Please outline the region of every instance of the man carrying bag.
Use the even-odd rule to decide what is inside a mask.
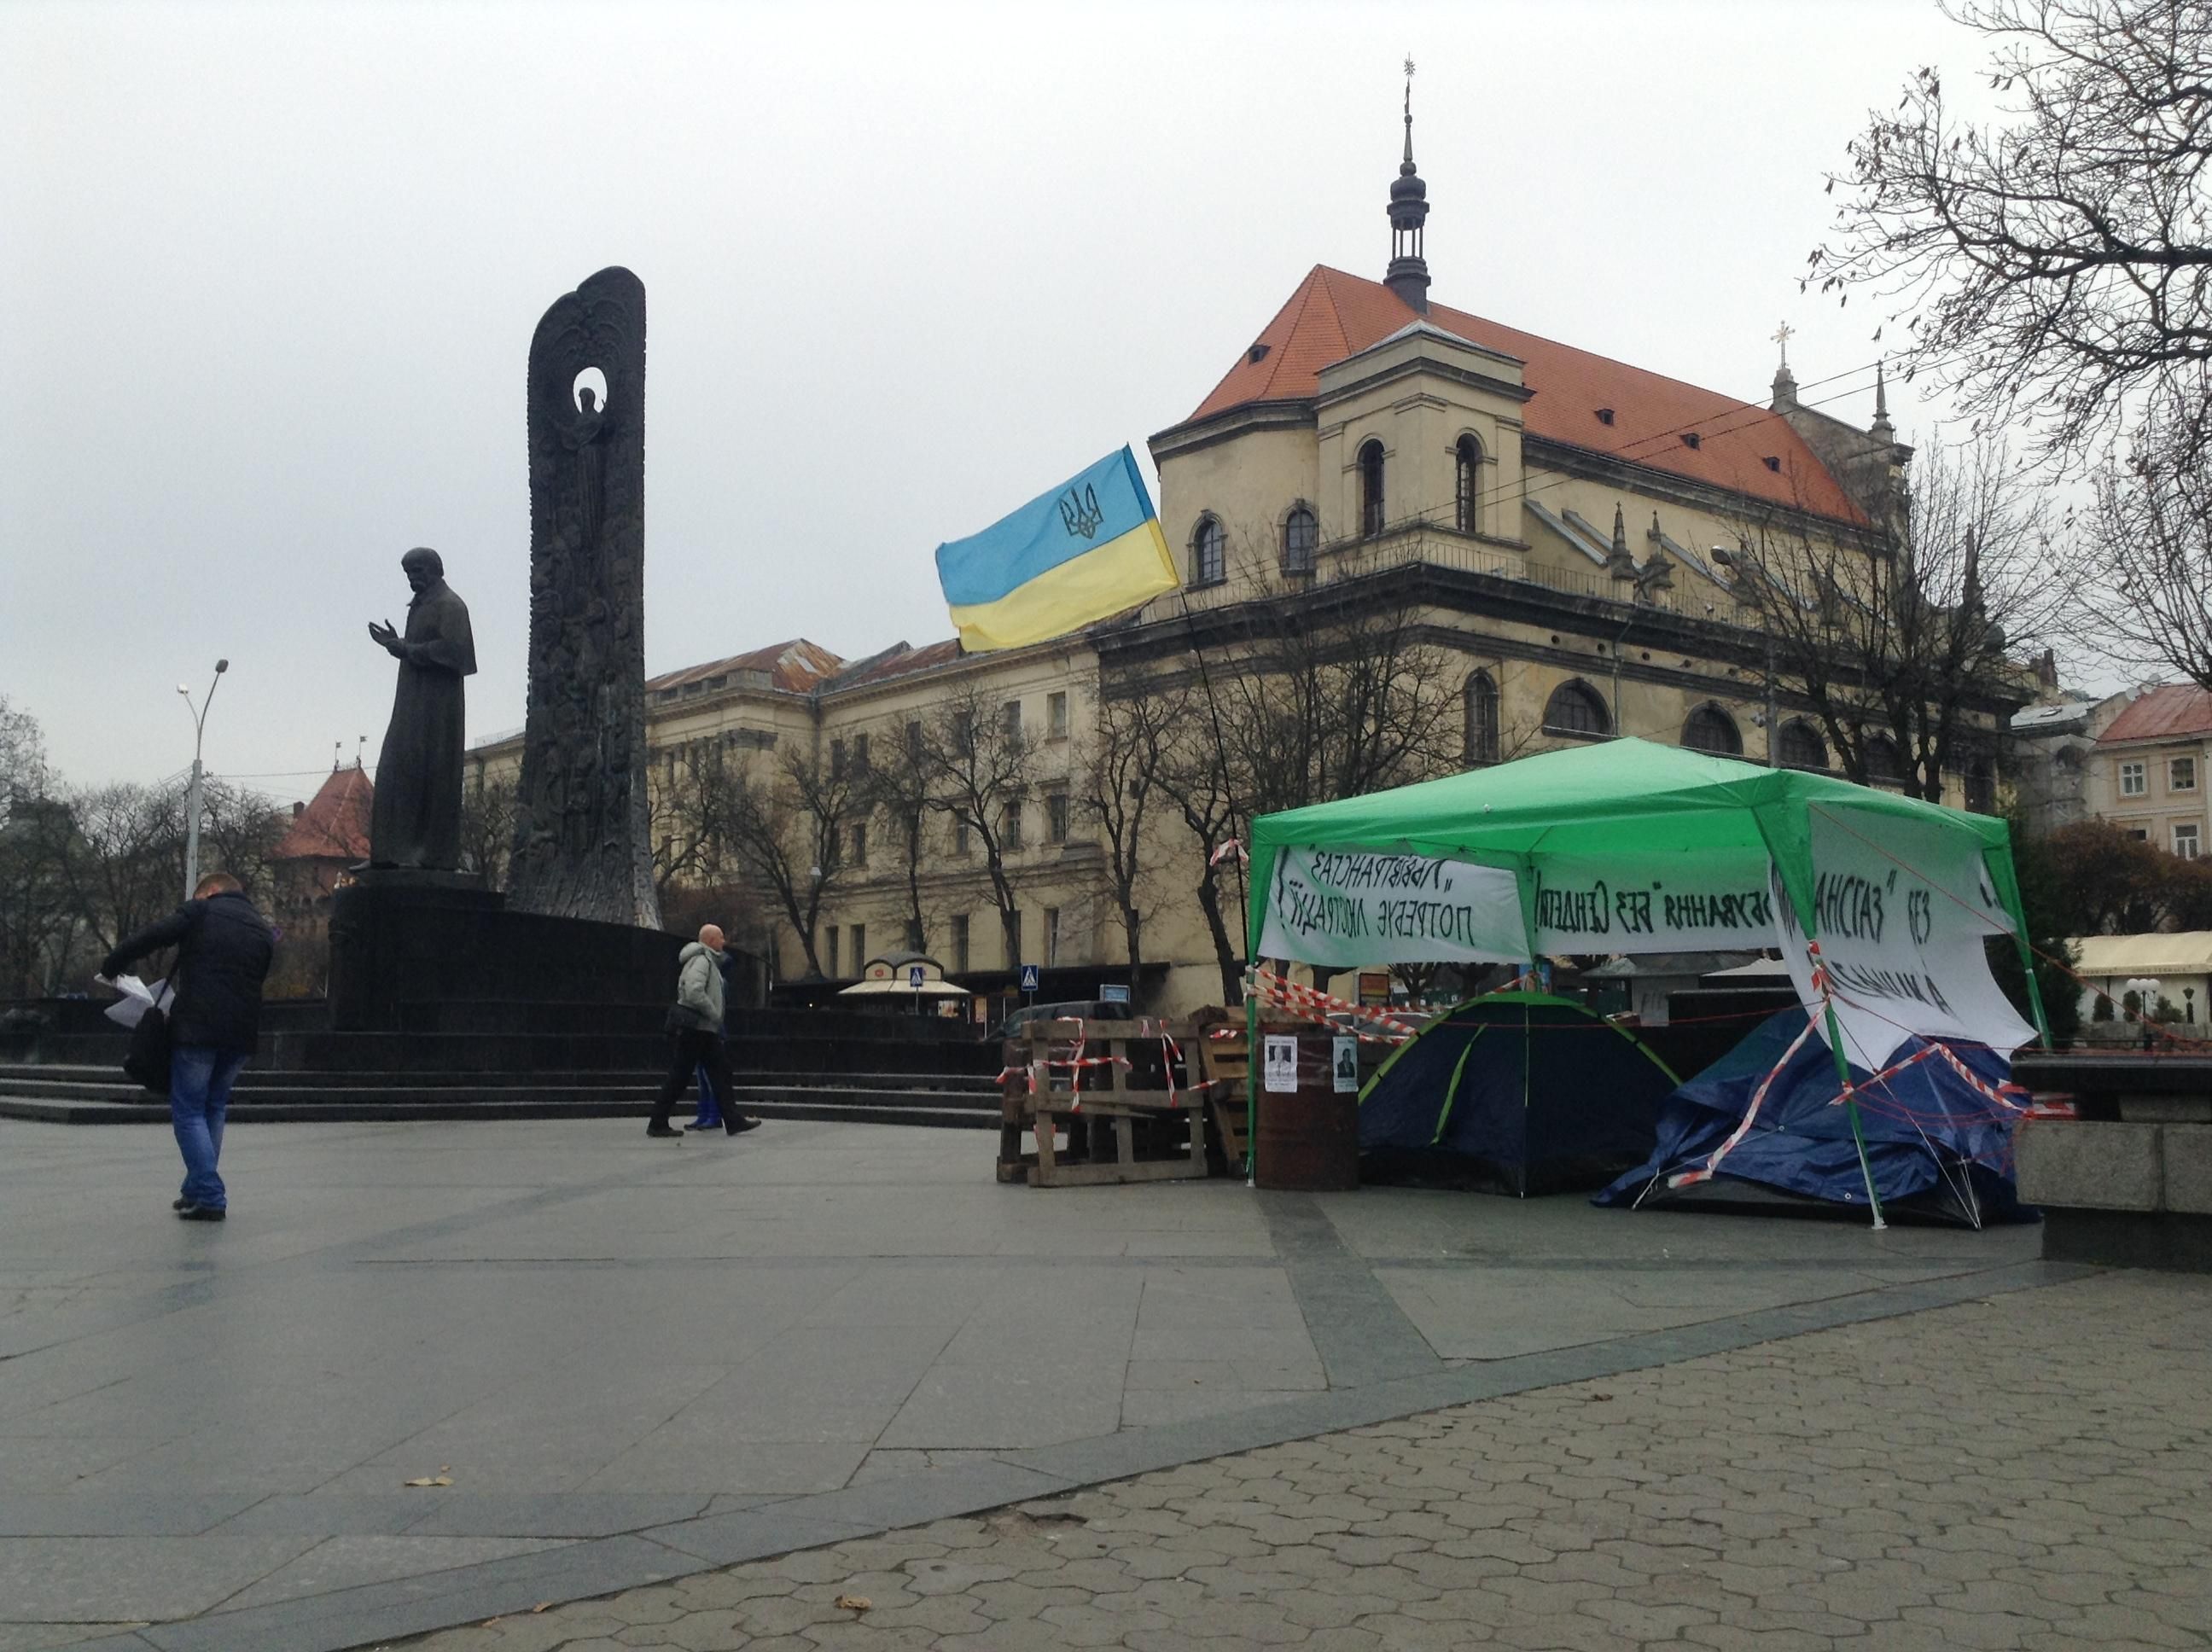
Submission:
[[[102,963],[100,975],[112,981],[137,958],[173,944],[179,950],[172,975],[176,993],[167,1019],[169,1039],[168,1092],[173,1129],[187,1173],[173,1209],[185,1220],[220,1222],[227,1216],[227,1190],[217,1169],[228,1102],[234,1080],[256,1048],[263,986],[273,956],[273,935],[234,878],[215,872],[201,878],[192,897],[171,915],[122,940]]]
[[[691,1080],[694,1072],[702,1069],[723,1107],[723,1126],[730,1136],[754,1127],[759,1121],[741,1117],[732,1104],[732,1079],[723,1035],[725,1005],[724,980],[719,966],[725,946],[724,934],[717,926],[703,926],[697,941],[686,945],[680,953],[677,999],[665,1021],[672,1044],[669,1068],[648,1124],[647,1136],[683,1139],[671,1121],[675,1103]]]

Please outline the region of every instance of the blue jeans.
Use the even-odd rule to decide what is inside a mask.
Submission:
[[[227,1193],[217,1169],[228,1099],[235,1079],[246,1063],[247,1055],[206,1047],[179,1045],[172,1052],[170,1102],[173,1131],[187,1171],[180,1190],[182,1196],[194,1205],[217,1209],[227,1208]]]
[[[717,1104],[717,1098],[706,1066],[702,1062],[694,1069],[699,1094],[698,1108],[693,1128],[706,1130],[722,1127],[723,1121]]]

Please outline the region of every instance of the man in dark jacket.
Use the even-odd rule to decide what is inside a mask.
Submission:
[[[173,914],[120,941],[101,965],[101,975],[112,981],[136,958],[171,945],[179,947],[169,1015],[172,1042],[170,1101],[173,1128],[187,1173],[174,1208],[185,1221],[222,1221],[227,1213],[227,1193],[217,1168],[228,1102],[235,1078],[256,1048],[263,984],[270,965],[274,937],[234,877],[218,872],[202,878],[191,898]]]

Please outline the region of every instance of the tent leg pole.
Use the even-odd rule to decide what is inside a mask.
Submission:
[[[1246,1168],[1248,1189],[1255,1187],[1257,1092],[1262,1071],[1257,998],[1248,979],[1244,1003],[1247,1037],[1246,1077],[1248,1110],[1246,1127]]]
[[[1851,1092],[1848,1060],[1843,1048],[1843,1039],[1832,999],[1823,1004],[1828,1039],[1844,1094],[1848,1117],[1870,1206],[1873,1231],[1883,1231],[1887,1227],[1863,1141],[1859,1110]]]

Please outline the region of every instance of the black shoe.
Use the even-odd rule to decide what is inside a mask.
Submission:
[[[185,1203],[178,1211],[179,1218],[186,1221],[208,1222],[222,1222],[227,1219],[226,1208],[208,1206]]]
[[[713,1124],[705,1124],[693,1122],[682,1127],[686,1133],[694,1132],[710,1131],[717,1127]]]
[[[181,1196],[173,1201],[172,1209],[175,1212],[181,1212],[186,1209],[191,1204],[190,1200]]]
[[[762,1120],[752,1117],[744,1117],[726,1121],[725,1128],[727,1134],[732,1136],[759,1127]]]
[[[682,1140],[682,1133],[665,1124],[649,1124],[646,1133],[651,1138],[672,1138]]]

